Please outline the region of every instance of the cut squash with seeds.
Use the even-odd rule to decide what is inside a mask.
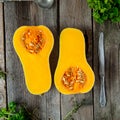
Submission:
[[[60,42],[59,55],[58,64],[55,72],[54,79],[55,85],[59,92],[63,93],[64,94],[70,94],[85,93],[89,92],[92,88],[94,84],[95,79],[94,77],[94,73],[88,63],[86,59],[85,52],[85,42],[83,34],[80,30],[73,28],[65,28],[61,33],[60,38]]]
[[[25,77],[26,85],[30,93],[37,95],[47,92],[50,89],[52,80],[51,79],[51,75],[49,62],[49,58],[52,48],[53,48],[54,40],[53,36],[50,30],[45,26],[41,25],[42,26],[23,26],[17,29],[14,34],[13,39],[13,45],[17,54],[19,57],[23,67]]]

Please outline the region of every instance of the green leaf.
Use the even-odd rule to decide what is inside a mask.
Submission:
[[[10,102],[8,106],[8,110],[11,112],[15,112],[16,110],[16,103],[14,102]]]
[[[108,8],[102,8],[100,11],[100,13],[104,13],[107,9]]]
[[[120,4],[120,0],[117,0],[118,4]]]
[[[0,70],[0,78],[6,79],[5,78],[6,72]]]
[[[120,0],[115,0],[113,1],[117,4],[120,4]]]
[[[101,15],[101,19],[104,21],[108,19],[108,15],[104,13],[104,14]]]
[[[95,19],[99,19],[100,17],[100,13],[99,15],[98,11],[93,11],[93,16]]]
[[[5,118],[5,120],[31,120],[30,115],[26,110],[25,108],[20,105],[18,105],[14,102],[10,102],[8,106],[8,109],[4,108],[3,107],[0,111],[0,118]]]
[[[108,2],[108,0],[103,1],[105,2],[106,5]]]
[[[120,20],[120,16],[119,18],[120,14],[119,16],[120,10],[120,0],[87,0],[88,4],[88,5],[92,10],[93,8],[93,18],[94,18],[96,22],[101,23],[102,23],[107,20],[111,20],[113,22],[119,22]]]
[[[0,118],[4,117],[4,115],[6,112],[6,108],[2,108],[0,111]]]

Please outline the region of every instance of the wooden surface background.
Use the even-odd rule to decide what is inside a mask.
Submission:
[[[73,115],[74,120],[120,120],[120,24],[113,24],[108,21],[101,25],[95,23],[92,17],[92,13],[87,4],[86,0],[55,0],[54,6],[50,9],[45,9],[41,8],[33,2],[10,2],[0,3],[0,69],[7,71],[6,80],[0,79],[0,107],[5,107],[10,101],[14,101],[18,103],[22,103],[26,104],[29,111],[34,111],[33,116],[33,120],[63,120],[63,119],[67,112],[69,112],[73,107],[75,101],[81,102],[84,98],[90,101],[92,101],[92,105],[81,107],[77,113]],[[53,79],[55,69],[57,64],[57,61],[59,53],[59,35],[62,30],[67,27],[74,27],[82,30],[85,36],[86,44],[86,53],[87,59],[89,63],[94,70],[96,79],[94,89],[90,92],[85,94],[69,95],[68,96],[60,94],[56,89],[54,85],[54,79],[53,84],[49,92],[41,96],[35,96],[30,94],[27,90],[25,85],[24,76],[21,64],[18,57],[15,52],[13,48],[12,39],[14,33],[17,28],[23,25],[39,25],[41,24],[48,26],[52,31],[55,37],[55,41],[54,48],[50,57],[50,61],[52,74]],[[101,108],[99,103],[100,83],[99,76],[98,51],[98,43],[99,33],[103,30],[105,37],[105,46],[106,76],[105,80],[106,86],[107,104],[105,108]]]

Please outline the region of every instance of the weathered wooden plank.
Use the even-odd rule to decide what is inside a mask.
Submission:
[[[74,27],[82,30],[86,37],[86,43],[87,47],[86,48],[87,54],[87,58],[90,64],[92,65],[92,31],[91,14],[91,10],[88,8],[86,0],[60,0],[60,32],[63,28],[68,27]],[[61,108],[62,120],[68,111],[69,112],[73,107],[74,100],[79,102],[83,100],[81,99],[87,99],[92,100],[92,92],[90,92],[86,94],[68,95],[70,96],[61,95]],[[80,108],[80,110],[74,115],[74,119],[77,120],[93,120],[93,107],[92,105],[90,106]],[[86,114],[87,112],[87,116]]]
[[[54,72],[56,67],[58,55],[58,37],[57,26],[58,28],[57,21],[57,0],[55,0],[55,2],[52,8],[50,9],[43,9],[39,7],[38,6],[38,11],[39,11],[35,18],[36,18],[36,22],[37,20],[39,24],[43,24],[48,26],[52,31],[55,39],[54,41],[54,45],[53,50],[50,57],[50,62],[52,78],[54,80]],[[53,120],[57,120],[55,119],[59,120],[60,118],[60,95],[53,84],[51,89],[46,95],[46,117],[47,115],[46,119],[48,120],[50,119]],[[52,82],[54,83],[54,81]]]
[[[4,3],[4,12],[5,26],[5,30],[6,50],[6,70],[8,71],[7,78],[7,92],[8,102],[13,101],[20,103],[25,103],[30,111],[33,111],[33,109],[38,108],[40,103],[39,98],[38,96],[34,96],[30,94],[27,90],[25,85],[23,72],[22,67],[18,58],[14,50],[12,42],[13,34],[16,29],[20,26],[24,24],[27,25],[32,24],[29,19],[30,17],[29,12],[29,8],[31,3],[27,2],[8,2]]]
[[[97,120],[105,119],[106,120],[119,120],[120,116],[120,92],[119,94],[120,86],[120,81],[119,83],[120,77],[120,59],[119,59],[120,54],[119,50],[120,40],[119,41],[120,35],[120,31],[119,24],[113,24],[110,22],[106,22],[105,24],[99,25],[95,23],[94,24],[94,68],[96,75],[96,83],[94,89],[94,119]],[[106,107],[102,108],[100,106],[99,102],[100,84],[98,66],[99,68],[98,61],[98,56],[97,49],[99,34],[102,30],[103,31],[105,36],[105,58],[106,66],[105,64],[106,70],[105,68],[106,76],[105,81],[106,85],[106,89],[107,103]]]
[[[50,9],[44,9],[39,7],[39,6],[32,2],[16,2],[6,3],[4,4],[5,18],[5,30],[6,36],[5,34],[6,42],[6,67],[8,72],[9,70],[9,73],[7,77],[8,100],[9,101],[16,101],[20,103],[24,102],[25,103],[26,103],[29,109],[29,110],[34,111],[35,117],[36,115],[38,119],[45,120],[50,120],[48,119],[56,120],[60,120],[60,95],[56,90],[54,86],[52,86],[51,90],[47,93],[41,96],[35,96],[30,94],[27,90],[24,81],[24,77],[22,68],[19,60],[15,52],[14,51],[12,43],[12,37],[14,32],[16,28],[22,25],[38,25],[42,24],[46,25],[51,29],[54,34],[55,40],[54,48],[50,57],[51,68],[52,74],[52,79],[53,77],[55,68],[57,63],[58,51],[57,29],[57,0],[56,0],[53,7]]]
[[[4,4],[0,3],[0,70],[5,71],[5,66],[4,51],[4,33],[3,18],[3,5]],[[0,78],[0,108],[3,107],[7,106],[6,105],[6,95],[5,82],[5,78]]]

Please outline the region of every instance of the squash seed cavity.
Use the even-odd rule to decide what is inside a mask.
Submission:
[[[82,69],[78,67],[71,67],[67,69],[64,73],[62,77],[62,82],[65,87],[70,90],[74,90],[76,85],[77,86],[80,88],[83,87],[87,79],[86,75]]]
[[[32,54],[36,53],[36,54],[41,50],[42,50],[45,44],[45,41],[44,36],[42,30],[33,28],[28,29],[25,33],[24,33],[22,37],[22,41],[24,42],[25,47],[28,51],[28,52]]]

